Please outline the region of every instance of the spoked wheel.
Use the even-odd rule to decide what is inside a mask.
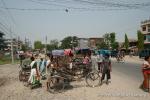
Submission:
[[[47,87],[49,92],[52,93],[62,92],[64,89],[64,79],[63,79],[59,77],[51,77],[51,78],[48,83],[47,85],[49,86]]]
[[[75,79],[80,80],[83,76],[83,69],[77,69],[75,73]]]
[[[99,86],[101,81],[100,82],[101,78],[101,75],[100,77],[99,72],[95,71],[97,72],[92,72],[87,75],[86,78],[86,82],[89,87],[95,87]]]
[[[19,74],[19,81],[22,81],[23,79],[22,75],[22,71],[20,69]]]

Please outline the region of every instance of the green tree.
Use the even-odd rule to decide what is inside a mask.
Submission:
[[[4,33],[0,31],[0,50],[3,50],[6,46],[5,39],[3,37],[5,34]]]
[[[42,49],[43,47],[42,43],[40,42],[42,41],[35,41],[34,44],[34,49]]]
[[[114,32],[112,33],[110,33],[110,45],[112,49],[117,49],[118,47],[118,43],[116,41],[116,33]]]
[[[145,49],[144,48],[144,35],[140,32],[142,31],[137,31],[138,42],[137,46],[139,50]]]
[[[28,49],[26,45],[24,43],[21,48],[22,48],[22,51],[26,51]]]
[[[47,45],[47,49],[50,51],[55,50],[53,49],[58,49],[59,48],[58,45],[59,44],[58,40],[54,39],[55,40],[51,40],[49,45],[48,43]]]
[[[73,36],[67,36],[69,37],[65,37],[61,42],[61,48],[64,49],[76,47],[78,44],[78,40],[76,39],[79,39],[75,36],[71,37]]]
[[[105,44],[109,47],[110,45],[110,35],[111,34],[107,33],[103,36]]]
[[[100,43],[102,44],[97,44],[97,48],[100,49],[108,49],[109,48],[107,44],[104,42]]]
[[[127,34],[125,34],[125,40],[124,44],[126,51],[128,50],[129,46],[129,42]]]

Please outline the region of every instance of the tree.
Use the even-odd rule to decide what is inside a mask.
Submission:
[[[22,48],[22,51],[26,51],[28,49],[26,45],[24,43],[21,48]]]
[[[55,40],[51,40],[49,45],[48,43],[47,45],[47,49],[50,51],[55,50],[53,49],[58,49],[59,48],[58,45],[59,44],[58,40],[54,39]]]
[[[117,49],[118,47],[118,43],[116,41],[116,33],[112,32],[114,33],[110,33],[110,39],[109,37],[110,41],[110,45],[112,49]]]
[[[73,36],[67,36],[69,37],[65,37],[61,42],[61,48],[64,49],[76,47],[78,44],[77,39],[79,39],[75,36],[71,37]]]
[[[145,49],[144,48],[144,35],[140,32],[142,31],[137,31],[138,42],[137,46],[139,50]]]
[[[97,44],[97,48],[100,49],[108,49],[109,48],[107,44],[104,42],[100,43],[102,44]]]
[[[34,44],[34,48],[37,49],[42,49],[43,47],[42,43],[40,42],[42,41],[35,41]]]
[[[3,37],[5,34],[4,33],[0,31],[0,50],[5,50],[3,49],[7,46],[6,45],[5,41]]]
[[[109,47],[110,45],[110,35],[111,34],[107,33],[103,36],[105,44]]]
[[[125,36],[125,41],[124,45],[126,50],[127,51],[129,47],[129,41],[126,33]]]

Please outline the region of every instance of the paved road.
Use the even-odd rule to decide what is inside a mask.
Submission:
[[[141,65],[143,64],[139,63],[130,62],[126,61],[125,63],[116,63],[114,60],[113,63],[113,73],[123,74],[127,77],[132,78],[130,79],[134,79],[134,81],[139,82],[140,82],[144,79],[143,78],[141,70]]]

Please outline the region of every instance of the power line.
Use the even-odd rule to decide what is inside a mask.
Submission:
[[[16,23],[11,13],[8,9],[6,9],[9,15],[9,16],[11,19],[14,25],[16,25]],[[8,8],[7,7],[5,3],[4,0],[1,0],[2,4],[3,4],[4,8]]]

